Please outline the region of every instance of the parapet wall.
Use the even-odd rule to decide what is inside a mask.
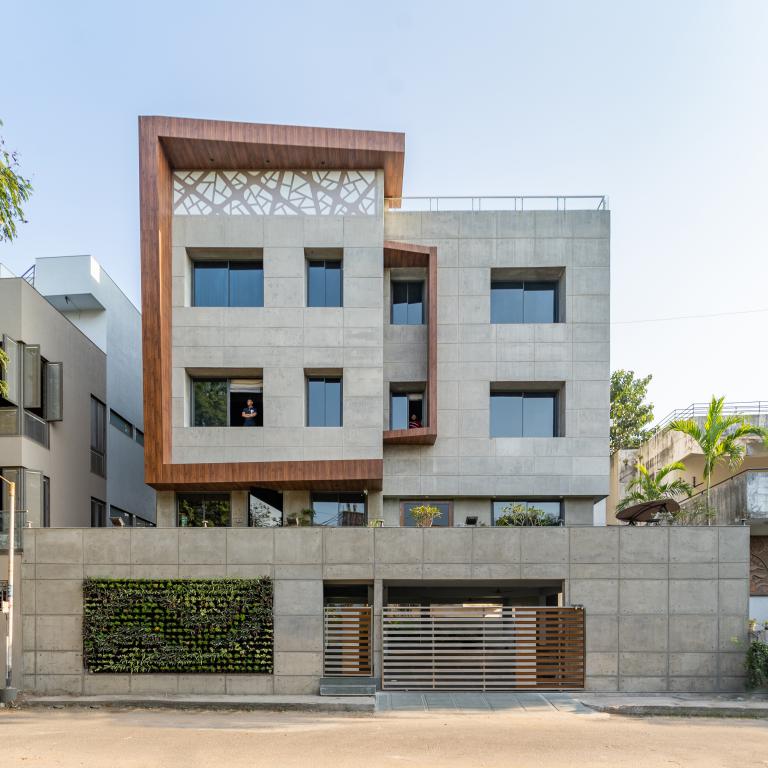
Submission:
[[[606,691],[735,691],[743,689],[748,601],[748,531],[746,527],[680,527],[381,529],[280,528],[267,529],[25,529],[20,602],[23,659],[16,685],[40,693],[317,693],[322,672],[323,624],[323,580],[366,581],[374,585],[375,672],[380,670],[380,619],[384,581],[563,580],[565,605],[580,604],[586,609],[586,689]],[[82,580],[88,576],[122,578],[203,578],[271,576],[274,580],[275,646],[274,675],[97,675],[84,672],[82,661]]]

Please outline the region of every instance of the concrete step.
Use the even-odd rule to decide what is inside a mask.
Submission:
[[[348,676],[350,677],[330,677],[322,678],[320,682],[320,696],[370,696],[375,695],[377,686],[375,678],[369,677]]]

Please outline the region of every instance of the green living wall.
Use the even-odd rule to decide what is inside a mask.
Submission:
[[[84,583],[83,648],[85,668],[94,673],[256,673],[271,674],[273,670],[273,586],[270,578],[253,579],[175,580],[88,579]]]

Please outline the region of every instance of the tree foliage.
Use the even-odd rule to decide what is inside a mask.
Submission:
[[[4,350],[0,347],[0,377],[5,376],[5,368],[9,361],[8,357]],[[8,396],[8,386],[6,381],[0,378],[0,396],[4,398]]]
[[[613,453],[620,449],[638,447],[650,434],[649,426],[653,420],[653,405],[646,402],[648,384],[653,379],[651,375],[637,379],[633,371],[620,369],[611,374],[610,413],[611,420],[610,435],[610,452]]]
[[[684,496],[690,497],[693,492],[693,488],[688,482],[681,478],[669,479],[670,473],[677,471],[685,471],[685,465],[681,462],[674,462],[664,466],[655,473],[651,473],[641,462],[636,465],[637,474],[627,486],[628,493],[617,505],[617,510],[620,511],[632,505],[654,500]]]
[[[18,173],[18,152],[6,150],[4,139],[0,135],[0,241],[11,241],[17,237],[17,222],[25,223],[23,205],[28,201],[33,189],[30,181]]]
[[[668,430],[682,433],[693,439],[699,446],[704,456],[704,478],[707,484],[706,497],[708,507],[710,499],[711,477],[717,464],[727,464],[732,469],[736,469],[743,461],[745,454],[744,438],[751,436],[760,437],[768,446],[768,429],[752,424],[741,415],[723,415],[725,397],[712,397],[703,426],[694,419],[678,419],[669,424]]]

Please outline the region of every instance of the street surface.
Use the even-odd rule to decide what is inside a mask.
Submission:
[[[491,712],[487,713],[389,712],[373,715],[343,715],[222,711],[121,710],[103,709],[29,709],[0,712],[0,765],[4,768],[153,768],[189,768],[193,766],[308,768],[375,768],[386,766],[429,768],[590,768],[720,767],[768,766],[768,721],[762,720],[659,718],[640,719],[581,712]]]

